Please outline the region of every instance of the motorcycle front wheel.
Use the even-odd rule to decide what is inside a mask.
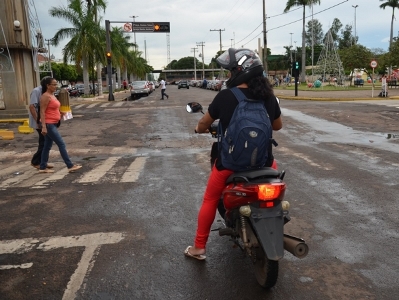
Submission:
[[[279,266],[279,261],[273,261],[268,259],[263,249],[261,247],[256,250],[256,259],[254,263],[255,272],[255,276],[259,284],[264,288],[268,289],[273,287],[277,282]]]

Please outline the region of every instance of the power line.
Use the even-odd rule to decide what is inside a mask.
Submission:
[[[267,32],[281,28],[292,24],[303,20],[302,18],[276,27],[275,27],[271,29],[267,30]],[[331,9],[344,3],[349,1],[350,0],[346,0],[339,3],[329,7],[325,9],[313,14],[314,15],[316,15]],[[247,38],[257,29],[263,24],[263,22],[255,28],[251,33],[244,38],[237,43],[239,43],[246,39]],[[256,38],[261,34],[264,32],[262,30],[260,33],[250,40],[248,41],[244,44],[242,45],[244,46]],[[304,18],[307,19],[311,17],[312,16],[308,16]],[[276,16],[278,16],[277,14]],[[275,17],[274,15],[273,17]]]

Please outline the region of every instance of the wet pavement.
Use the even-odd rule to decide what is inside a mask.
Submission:
[[[159,101],[160,91],[136,101],[122,101],[125,92],[115,94],[116,101],[77,99],[71,101],[74,119],[62,123],[60,130],[72,160],[84,166],[79,172],[68,174],[55,145],[49,158],[55,165],[56,174],[39,174],[28,162],[37,143],[37,134],[17,134],[14,141],[0,141],[0,299],[161,299],[270,299],[371,299],[392,300],[398,295],[397,272],[399,268],[397,217],[399,210],[397,196],[399,187],[396,174],[399,166],[398,145],[399,100],[330,101],[293,101],[282,98],[283,129],[274,135],[279,145],[274,152],[280,168],[286,170],[286,200],[291,203],[291,220],[285,227],[285,233],[303,237],[310,246],[309,255],[302,261],[287,253],[281,262],[277,285],[268,292],[260,288],[255,279],[251,261],[225,237],[219,237],[215,231],[211,234],[207,250],[207,259],[204,263],[184,257],[183,250],[193,242],[198,211],[209,173],[209,150],[213,139],[208,135],[194,134],[193,129],[202,114],[188,114],[185,110],[186,102],[199,101],[205,108],[217,93],[195,88],[178,90],[176,86],[167,86],[169,100]],[[213,229],[219,226],[220,218],[217,214]],[[10,130],[15,130],[16,125],[10,124]]]

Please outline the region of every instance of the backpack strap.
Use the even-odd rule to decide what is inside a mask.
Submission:
[[[247,97],[244,94],[239,88],[235,87],[229,89],[233,92],[233,93],[238,101],[239,102],[246,100]]]

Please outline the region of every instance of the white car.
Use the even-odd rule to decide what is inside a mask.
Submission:
[[[148,96],[150,93],[150,89],[147,81],[133,81],[131,84],[131,97],[132,99],[141,97],[142,96]]]

